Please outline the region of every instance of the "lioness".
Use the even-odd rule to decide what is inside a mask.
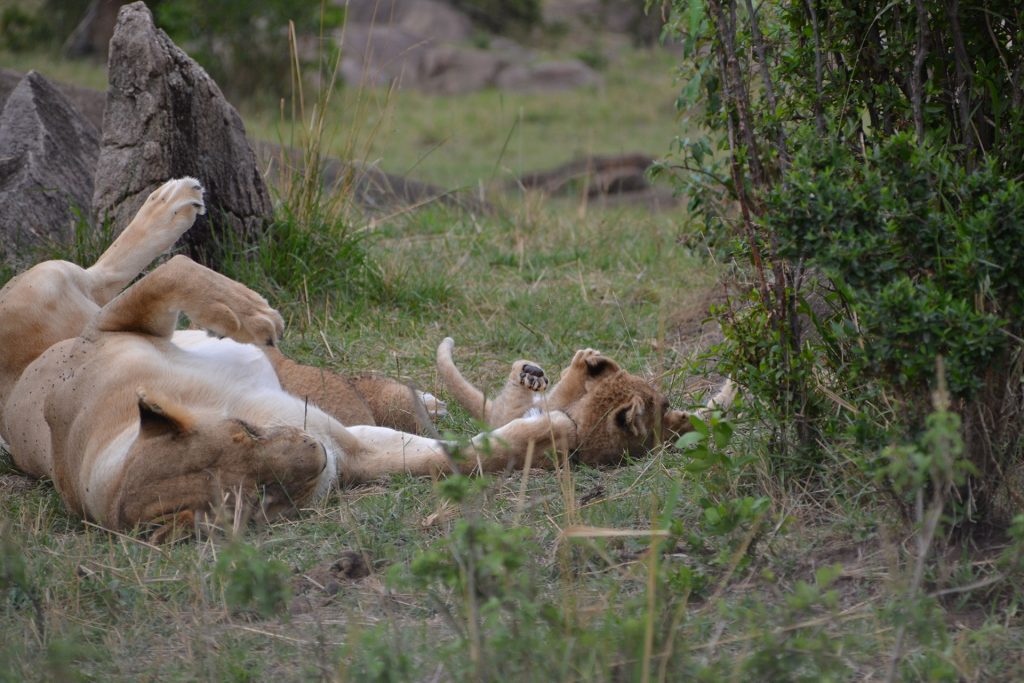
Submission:
[[[289,391],[316,382],[320,371],[289,362],[272,349],[283,330],[282,318],[260,294],[183,256],[176,256],[129,284],[191,226],[197,214],[204,211],[202,186],[193,178],[170,180],[151,194],[132,222],[89,269],[61,261],[45,261],[13,279],[0,292],[0,434],[7,442],[16,466],[29,475],[51,478],[67,507],[88,519],[117,531],[150,523],[159,539],[224,503],[225,494],[272,517],[326,493],[336,481],[358,482],[401,471],[424,475],[450,471],[451,459],[440,441],[379,426],[346,426],[326,410]],[[511,421],[489,435],[478,435],[468,444],[466,470],[482,462],[487,470],[528,449],[564,448],[573,423],[564,413],[552,412],[542,417]],[[180,312],[217,337],[194,331],[175,332]]]
[[[526,360],[519,360],[514,363],[505,385],[495,400],[488,400],[483,392],[466,380],[455,365],[452,356],[454,341],[446,337],[437,348],[437,367],[444,386],[473,417],[496,429],[520,420],[560,413],[567,415],[572,422],[560,436],[568,443],[579,461],[595,466],[616,464],[626,455],[639,458],[663,440],[692,430],[691,413],[671,408],[666,398],[648,382],[622,369],[616,362],[593,349],[578,350],[569,366],[562,371],[559,381],[548,391],[549,379],[539,364]],[[736,392],[732,382],[728,380],[696,415],[700,416],[717,408],[726,408],[733,402]]]

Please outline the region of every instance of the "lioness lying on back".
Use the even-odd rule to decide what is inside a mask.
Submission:
[[[493,428],[500,427],[518,419],[538,419],[555,414],[565,414],[571,421],[557,437],[567,443],[579,461],[592,465],[617,464],[625,456],[640,457],[662,441],[693,429],[688,412],[670,408],[666,398],[648,382],[624,370],[613,360],[592,349],[578,350],[556,384],[548,390],[549,381],[543,369],[533,361],[519,360],[514,363],[505,386],[494,400],[488,400],[484,394],[464,378],[452,359],[453,340],[446,337],[437,349],[437,366],[444,386],[472,416]],[[727,381],[705,407],[695,414],[699,416],[713,409],[729,407],[735,397],[735,388],[731,381]],[[550,462],[538,458],[535,463]]]
[[[380,426],[342,424],[353,403],[339,400],[327,382],[317,405],[307,400],[310,386],[321,382],[320,371],[291,363],[271,349],[283,331],[282,317],[257,293],[184,257],[176,256],[130,285],[150,263],[175,243],[204,209],[200,184],[190,177],[167,182],[150,195],[136,217],[92,267],[84,268],[62,261],[47,261],[12,279],[0,292],[0,435],[9,445],[15,464],[29,475],[50,477],[68,508],[113,530],[153,524],[157,536],[191,525],[196,517],[224,504],[225,497],[273,516],[326,493],[338,480],[356,482],[399,471],[425,475],[451,471],[446,443]],[[556,414],[544,419],[514,420],[489,435],[479,435],[468,444],[466,471],[481,460],[489,470],[491,453],[499,462],[530,449],[565,448],[559,439],[569,418]],[[175,332],[180,312],[216,337],[195,331]],[[374,394],[381,385],[366,385],[364,394]]]

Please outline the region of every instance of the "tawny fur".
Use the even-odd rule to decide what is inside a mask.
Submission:
[[[691,413],[671,408],[666,398],[647,381],[624,370],[613,360],[593,349],[584,349],[576,352],[569,366],[562,371],[559,381],[548,390],[548,381],[539,364],[525,360],[516,361],[502,390],[493,401],[466,379],[457,368],[452,357],[454,341],[446,337],[437,349],[437,366],[443,385],[472,416],[494,428],[531,414],[565,413],[573,423],[571,427],[575,443],[575,456],[580,461],[592,465],[618,464],[624,456],[641,457],[664,440],[692,430]],[[697,415],[718,408],[727,408],[735,398],[735,387],[728,381]],[[551,461],[538,460],[538,464]]]
[[[375,425],[413,433],[422,433],[424,429],[416,402],[422,404],[431,419],[444,414],[444,405],[429,395],[418,392],[403,383],[388,377],[376,375],[347,376],[322,368],[303,365],[291,360],[274,347],[264,349],[285,391],[308,400],[346,425]]]
[[[331,411],[342,413],[368,409],[374,420],[410,400],[392,383],[376,397],[380,383],[353,379],[351,385],[367,406],[347,399],[345,379],[282,360],[272,348],[284,329],[280,315],[257,293],[184,257],[174,256],[131,285],[133,280],[188,229],[203,208],[201,185],[192,178],[169,181],[151,194],[133,221],[92,267],[85,269],[67,262],[47,261],[12,279],[0,293],[0,435],[8,442],[15,464],[27,474],[51,478],[68,508],[114,530],[152,524],[158,539],[231,500],[256,507],[267,517],[298,507],[329,490],[337,481],[358,482],[397,472],[430,475],[450,471],[449,444],[371,424],[346,426]],[[557,411],[540,419],[516,420],[471,440],[459,469],[494,469],[530,450],[574,447],[569,418]],[[175,331],[180,312],[223,339]],[[306,397],[315,390],[326,411]],[[431,396],[422,399],[437,408]]]

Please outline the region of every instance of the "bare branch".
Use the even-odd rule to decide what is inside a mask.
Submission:
[[[917,37],[916,50],[910,80],[910,86],[915,130],[919,145],[924,143],[923,85],[922,77],[924,64],[927,53],[928,25],[928,14],[922,0],[915,0],[917,23]]]

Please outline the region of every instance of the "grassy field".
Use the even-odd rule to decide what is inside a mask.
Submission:
[[[701,472],[687,453],[668,447],[618,469],[534,471],[478,480],[431,481],[404,477],[339,491],[294,519],[165,547],[150,546],[141,535],[110,534],[67,514],[50,484],[21,478],[5,459],[0,474],[0,680],[649,681],[709,680],[766,681],[883,680],[893,651],[902,649],[896,680],[1014,680],[1024,676],[1024,644],[1015,592],[989,579],[1003,566],[1003,543],[950,542],[928,568],[925,594],[906,594],[915,555],[914,531],[869,483],[857,489],[773,480],[763,456],[772,444],[738,412],[716,427],[713,451],[729,457]],[[339,271],[372,284],[346,293],[292,285],[271,301],[287,316],[285,350],[304,361],[345,371],[382,371],[438,393],[432,357],[440,339],[453,335],[463,372],[488,388],[499,386],[512,359],[528,356],[554,372],[580,347],[598,347],[633,371],[655,378],[676,405],[697,401],[711,369],[703,356],[716,333],[702,321],[736,274],[696,246],[680,214],[590,207],[529,196],[509,198],[496,215],[474,216],[435,206],[373,225],[351,219],[363,261],[339,262]],[[385,95],[344,93],[336,102],[334,152],[352,148],[391,171],[408,172],[444,186],[462,186],[561,163],[581,152],[665,151],[675,130],[670,58],[638,51],[610,70],[604,88],[559,96],[511,96],[490,92],[442,100],[409,93]],[[437,428],[464,438],[476,429],[466,414],[456,408]],[[256,135],[274,138],[274,114],[252,111],[246,117]],[[581,525],[636,533],[631,535],[566,537],[564,530]],[[908,635],[895,644],[901,623]]]

